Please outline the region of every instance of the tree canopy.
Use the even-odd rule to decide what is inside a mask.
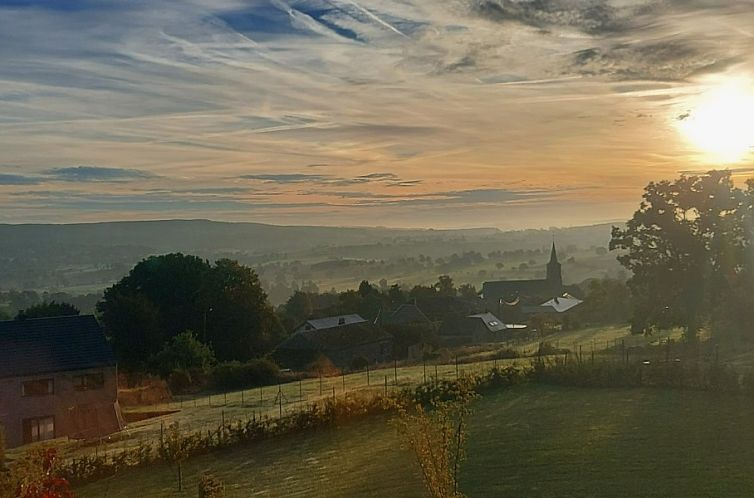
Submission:
[[[44,302],[19,311],[15,318],[18,320],[65,316],[72,316],[79,315],[80,311],[77,307],[67,303],[54,301]]]
[[[734,186],[730,171],[712,171],[704,175],[683,175],[674,181],[653,182],[646,186],[639,208],[624,228],[613,227],[610,249],[620,250],[619,262],[633,274],[628,283],[634,302],[632,326],[635,333],[655,327],[683,326],[689,339],[694,339],[702,326],[709,325],[718,331],[745,323],[754,303],[751,248],[754,201],[754,183],[750,180],[743,190]]]
[[[198,340],[211,347],[219,360],[246,360],[267,353],[282,337],[284,332],[269,303],[256,274],[253,270],[234,261],[222,259],[212,264],[198,257],[176,253],[147,258],[136,265],[129,274],[107,290],[97,308],[119,358],[128,367],[143,367],[148,358],[162,349],[167,342],[186,330],[195,330]]]

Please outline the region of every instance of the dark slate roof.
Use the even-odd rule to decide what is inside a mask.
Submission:
[[[304,325],[308,325],[313,329],[325,329],[358,323],[366,322],[364,318],[357,314],[350,314],[348,315],[343,315],[307,320]]]
[[[556,295],[561,292],[553,283],[547,280],[510,280],[508,281],[492,281],[484,282],[482,292],[485,299],[492,300],[515,298],[519,296],[544,295]]]
[[[494,315],[488,312],[486,313],[471,315],[466,318],[471,319],[476,319],[481,320],[486,328],[491,332],[499,332],[507,329],[506,325]]]
[[[300,350],[333,351],[347,349],[361,345],[379,342],[388,341],[392,338],[387,332],[369,322],[363,322],[326,329],[302,331],[293,334],[278,346],[278,350]]]
[[[384,323],[387,325],[400,325],[423,324],[432,324],[432,322],[421,310],[415,303],[406,303],[398,307],[395,311],[384,318]]]
[[[0,321],[0,378],[7,377],[26,376],[109,366],[115,365],[115,358],[102,330],[94,316],[73,316],[4,321]]]

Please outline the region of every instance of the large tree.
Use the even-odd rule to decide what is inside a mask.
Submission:
[[[646,187],[639,208],[624,228],[613,227],[610,248],[622,251],[618,258],[619,262],[633,273],[628,283],[632,293],[634,305],[632,324],[635,332],[655,327],[683,326],[689,339],[695,339],[700,326],[715,320],[721,304],[730,296],[732,283],[740,280],[744,273],[744,255],[749,238],[745,234],[743,218],[747,210],[746,197],[742,191],[734,187],[729,171],[713,171],[704,175],[682,176],[674,181],[652,182]]]
[[[244,360],[265,354],[283,336],[283,330],[272,309],[254,271],[231,260],[219,260],[214,265],[198,257],[178,253],[148,258],[137,264],[126,277],[107,290],[97,307],[117,353],[124,364],[132,368],[143,367],[145,361],[171,339],[186,330],[195,330],[199,340],[212,347],[219,360]]]

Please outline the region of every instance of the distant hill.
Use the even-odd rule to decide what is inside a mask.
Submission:
[[[548,248],[554,237],[564,254],[607,246],[610,235],[610,225],[602,225],[544,230],[501,231],[494,228],[475,228],[450,230],[349,227],[283,226],[254,223],[233,223],[202,220],[166,220],[68,224],[0,224],[0,290],[21,289],[64,291],[75,293],[98,292],[119,279],[138,261],[150,255],[177,252],[195,254],[210,259],[230,257],[255,267],[266,282],[279,287],[278,300],[303,282],[312,282],[323,288],[342,288],[366,278],[418,283],[431,280],[439,272],[463,273],[473,282],[505,272],[496,267],[501,260],[511,272],[514,266],[511,253],[524,250],[515,266],[532,263],[531,273],[538,271],[538,254]],[[353,259],[354,264],[342,265],[321,263]],[[465,253],[477,253],[487,259],[481,262],[478,256],[461,257]],[[509,255],[488,256],[498,250]]]

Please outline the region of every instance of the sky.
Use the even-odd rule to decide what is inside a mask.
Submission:
[[[0,223],[62,223],[116,220],[191,218],[283,224],[413,227],[498,227],[504,229],[579,225],[626,220],[638,206],[642,189],[649,181],[717,168],[731,168],[739,181],[754,171],[754,85],[754,1],[696,0],[328,0],[40,1],[0,0]]]

